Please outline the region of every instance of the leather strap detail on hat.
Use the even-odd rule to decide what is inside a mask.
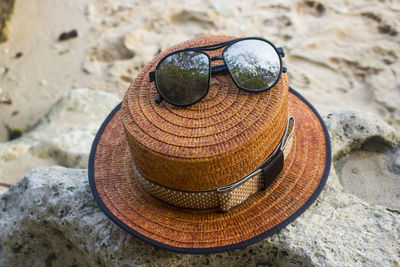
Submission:
[[[294,117],[290,116],[288,119],[284,135],[274,151],[255,171],[231,184],[210,190],[204,191],[184,191],[172,189],[151,181],[144,177],[136,167],[137,176],[141,185],[150,195],[163,202],[178,208],[200,211],[212,211],[219,210],[225,212],[242,204],[258,192],[266,189],[272,183],[282,170],[284,165],[284,159],[288,154],[291,148],[292,142],[292,136],[294,131],[295,123]]]

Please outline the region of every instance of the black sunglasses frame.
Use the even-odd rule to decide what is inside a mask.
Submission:
[[[208,94],[210,85],[211,75],[213,73],[217,73],[222,72],[228,70],[229,74],[237,87],[246,91],[254,93],[263,92],[269,90],[277,84],[281,77],[282,72],[286,73],[287,69],[283,67],[282,58],[285,56],[283,47],[277,47],[271,42],[263,38],[259,37],[245,37],[243,38],[239,38],[220,43],[202,46],[194,47],[190,47],[174,51],[164,56],[158,63],[156,67],[155,71],[149,72],[149,78],[150,82],[155,82],[155,86],[159,95],[155,100],[156,103],[160,103],[163,99],[170,104],[181,107],[189,106],[194,104],[198,102],[204,98]],[[200,53],[206,55],[209,61],[208,85],[206,90],[204,94],[198,99],[194,101],[187,104],[183,104],[175,103],[167,99],[159,89],[156,76],[157,77],[156,73],[160,65],[165,59],[174,54],[184,52],[186,51],[192,51]],[[236,43],[245,40],[258,40],[263,41],[269,44],[274,49],[278,56],[280,63],[280,68],[278,76],[275,82],[270,86],[266,88],[259,90],[255,90],[249,89],[239,85],[231,72],[229,68],[226,64],[224,54],[229,47]],[[211,58],[210,55],[203,51],[211,51],[216,50],[225,47],[223,51],[221,56],[216,56]],[[225,63],[221,65],[216,65],[212,66],[212,61],[216,60],[221,60]]]

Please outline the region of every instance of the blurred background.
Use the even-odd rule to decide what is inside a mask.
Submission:
[[[374,113],[400,130],[400,64],[398,60],[400,53],[400,39],[398,30],[400,22],[400,1],[345,0],[335,1],[264,1],[256,0],[242,1],[222,0],[218,1],[198,0],[177,1],[85,0],[17,0],[0,0],[0,18],[7,27],[3,29],[3,41],[0,45],[0,182],[12,183],[32,167],[39,165],[61,164],[70,167],[85,167],[92,139],[101,122],[118,99],[122,99],[124,93],[141,68],[159,52],[177,43],[202,35],[261,36],[285,48],[286,56],[284,62],[288,69],[290,85],[308,99],[323,116],[339,110],[356,109]],[[86,117],[84,113],[94,109],[76,108],[85,105],[80,102],[70,108],[62,106],[70,114],[57,117],[54,106],[62,95],[86,87],[91,91],[107,92],[115,96],[116,101],[106,104],[95,100],[110,97],[83,92],[88,99],[80,99],[104,107],[104,114],[100,111]],[[75,142],[80,151],[64,152],[70,148],[54,148],[63,146],[72,147],[71,143],[43,144],[43,139],[71,139],[71,127],[80,123],[86,127],[90,120],[97,122],[88,131],[86,143]],[[57,122],[43,130],[43,124],[52,120]],[[83,139],[75,131],[74,138]],[[13,13],[9,15],[12,5]]]

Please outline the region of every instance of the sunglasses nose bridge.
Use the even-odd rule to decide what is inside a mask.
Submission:
[[[227,68],[228,67],[224,64],[220,65],[215,65],[211,66],[211,73],[216,73],[225,71]],[[211,58],[211,62],[214,61],[219,60],[223,60],[223,57],[221,56],[215,56]]]
[[[223,58],[222,56],[215,56],[211,58],[211,61],[220,60],[224,59]]]
[[[227,66],[224,64],[222,65],[216,65],[211,67],[211,72],[212,74],[216,73],[223,72],[226,70],[227,70]]]

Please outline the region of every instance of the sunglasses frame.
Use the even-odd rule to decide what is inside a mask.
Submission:
[[[159,97],[155,99],[155,103],[160,103],[163,99],[170,104],[181,107],[189,106],[194,104],[200,101],[208,94],[210,86],[211,74],[221,72],[228,70],[230,76],[234,82],[237,87],[241,89],[249,92],[256,93],[267,91],[273,87],[277,84],[281,77],[282,72],[286,72],[286,68],[283,65],[282,59],[285,55],[282,47],[277,47],[271,42],[263,38],[259,37],[245,37],[231,40],[225,42],[208,45],[195,47],[190,47],[174,51],[164,56],[158,63],[155,70],[150,72],[149,75],[150,82],[155,82],[155,86],[158,93]],[[198,99],[194,101],[187,104],[183,104],[175,103],[167,99],[159,89],[157,78],[157,71],[161,63],[168,57],[177,53],[185,52],[187,51],[192,51],[200,53],[206,55],[209,61],[208,80],[208,85],[206,90],[204,94]],[[278,56],[280,64],[280,68],[278,76],[276,80],[273,84],[268,87],[264,88],[260,90],[245,88],[247,87],[240,86],[234,77],[226,63],[224,55],[225,55],[226,50],[234,44],[241,41],[245,41],[246,40],[258,40],[263,41],[269,44],[275,51]],[[222,52],[222,56],[216,56],[211,58],[205,51],[210,51],[217,50],[222,48],[225,47]],[[212,66],[212,60],[221,60],[225,63],[221,65],[216,65]]]

